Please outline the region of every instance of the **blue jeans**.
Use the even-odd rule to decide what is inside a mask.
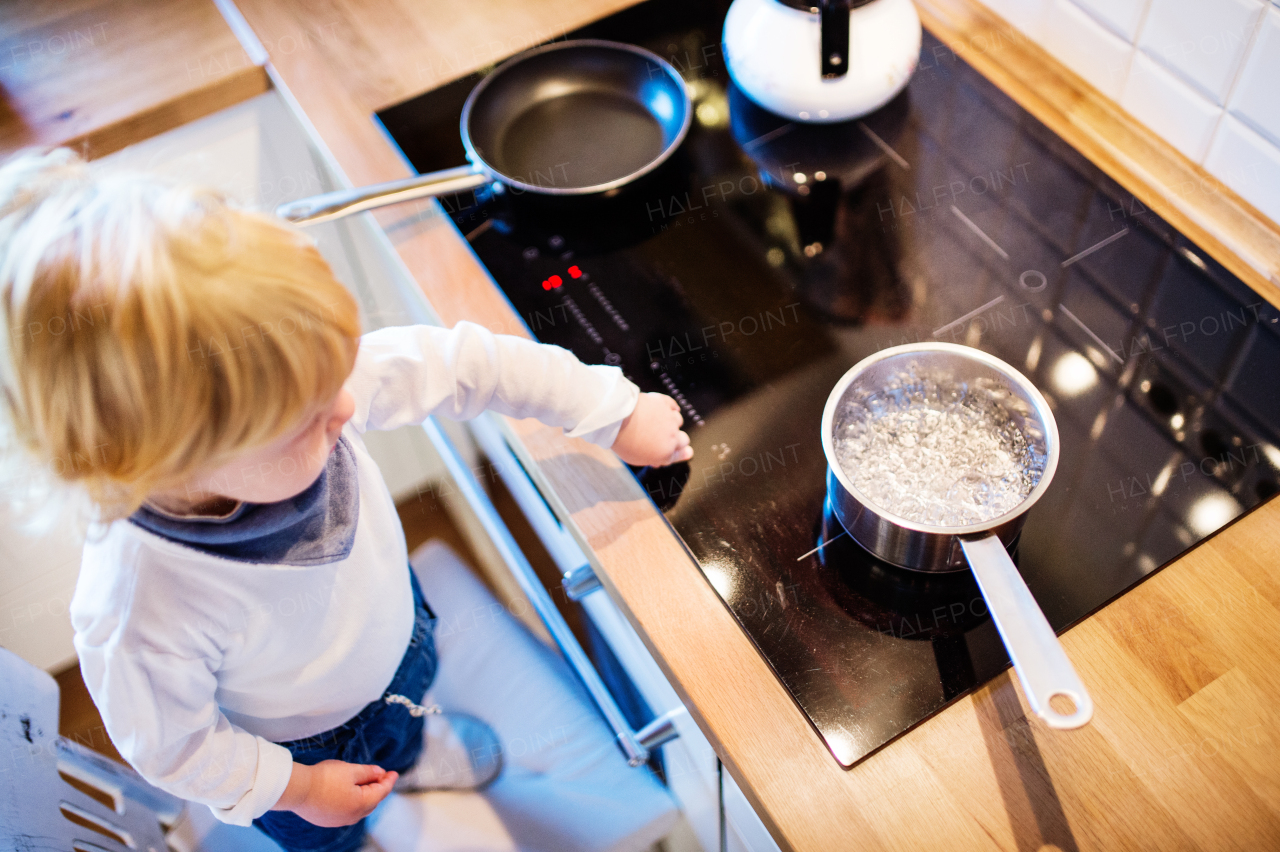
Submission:
[[[389,771],[403,772],[414,765],[422,751],[424,718],[411,716],[407,707],[379,699],[369,704],[343,725],[308,738],[280,743],[290,751],[295,762],[311,766],[329,758],[359,764],[373,764]],[[361,848],[365,835],[365,819],[349,826],[330,828],[316,826],[289,811],[269,811],[253,823],[288,852],[352,852]],[[436,617],[427,604],[417,579],[410,570],[415,606],[415,622],[408,648],[384,695],[399,694],[417,702],[424,696],[436,673],[437,661],[433,632]]]

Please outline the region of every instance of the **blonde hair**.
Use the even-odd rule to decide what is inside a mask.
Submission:
[[[0,166],[0,310],[4,315],[0,353],[0,453],[8,464],[14,496],[48,500],[63,486],[79,486],[96,520],[112,520],[134,512],[150,492],[175,486],[205,468],[217,466],[290,430],[308,410],[337,393],[353,365],[359,333],[356,305],[307,235],[276,218],[238,208],[216,190],[176,185],[149,175],[93,172],[72,150],[22,151]],[[24,487],[13,488],[12,476],[20,470]]]

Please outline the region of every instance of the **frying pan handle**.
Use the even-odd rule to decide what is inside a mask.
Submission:
[[[998,537],[989,535],[979,539],[960,539],[960,543],[1010,657],[1031,709],[1052,728],[1063,729],[1079,728],[1089,722],[1093,711],[1093,703],[1044,615]],[[1076,709],[1072,714],[1059,714],[1050,705],[1050,697],[1064,694],[1074,702]]]
[[[468,165],[355,189],[340,190],[284,203],[275,209],[276,215],[297,224],[315,224],[399,202],[463,191],[480,187],[490,182],[491,178],[474,166]]]

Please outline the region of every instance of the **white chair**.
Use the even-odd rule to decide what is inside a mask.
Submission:
[[[147,784],[133,770],[58,735],[59,689],[53,677],[0,647],[0,804],[0,849],[64,850],[73,852],[167,852],[164,831],[178,820],[183,802]]]

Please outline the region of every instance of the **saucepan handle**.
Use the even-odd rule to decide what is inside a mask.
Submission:
[[[1079,728],[1090,721],[1093,710],[1092,701],[1048,622],[998,537],[990,535],[979,539],[961,539],[961,545],[1010,657],[1031,709],[1051,727],[1059,729]],[[1058,713],[1050,705],[1050,699],[1056,695],[1063,695],[1071,699],[1077,709],[1071,714]]]
[[[491,182],[491,178],[475,166],[469,165],[354,189],[345,189],[284,203],[276,208],[275,214],[296,224],[316,224],[364,211],[405,201],[474,189]]]

